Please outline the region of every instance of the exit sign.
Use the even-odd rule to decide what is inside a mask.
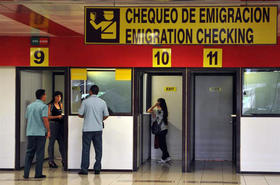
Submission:
[[[175,87],[165,87],[164,90],[166,92],[174,91],[173,92],[177,91],[177,88]]]
[[[34,46],[47,46],[49,43],[49,38],[47,37],[31,37],[31,45]]]

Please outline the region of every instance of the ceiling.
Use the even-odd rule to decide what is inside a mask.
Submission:
[[[138,0],[140,1],[134,0],[56,0],[52,1],[38,0],[0,0],[0,36],[50,36],[69,37],[82,36],[84,31],[84,6],[162,6],[192,6],[196,5],[200,6],[213,5],[243,5],[248,4],[252,5],[269,4],[275,4],[280,5],[280,1],[270,0],[266,1],[256,0],[255,1],[245,0]],[[280,30],[280,25],[278,28],[278,34]],[[40,24],[36,24],[39,20]]]

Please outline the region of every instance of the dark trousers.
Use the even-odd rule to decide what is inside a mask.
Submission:
[[[89,167],[90,157],[90,151],[91,141],[92,141],[94,146],[95,152],[95,157],[96,161],[94,165],[94,170],[99,171],[101,170],[102,149],[102,131],[98,131],[94,132],[83,132],[82,143],[83,141],[82,148],[82,155],[81,170],[85,172],[87,172]]]
[[[167,151],[166,137],[168,130],[163,130],[163,132],[162,130],[158,136],[159,142],[159,148],[161,149],[162,153],[162,159],[164,160],[168,158],[169,156],[168,149]]]
[[[49,161],[52,162],[54,161],[54,145],[56,140],[57,140],[59,145],[59,149],[62,159],[63,162],[65,162],[65,156],[64,139],[64,127],[63,123],[56,121],[52,121],[51,123],[50,121],[50,125],[51,137],[49,138],[48,153]]]
[[[25,177],[29,177],[29,174],[32,163],[35,154],[36,152],[36,164],[35,173],[35,177],[43,175],[42,174],[42,173],[44,158],[45,147],[46,137],[44,136],[28,136],[28,141],[26,154],[25,159],[24,175]]]

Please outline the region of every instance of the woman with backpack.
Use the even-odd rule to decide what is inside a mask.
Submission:
[[[171,160],[168,152],[166,141],[166,137],[168,130],[168,111],[165,99],[161,98],[159,98],[156,104],[150,108],[149,108],[147,112],[152,114],[153,120],[152,132],[158,137],[159,143],[159,148],[161,149],[162,153],[162,157],[159,163],[165,163],[170,161]]]
[[[64,121],[62,113],[63,105],[61,101],[63,95],[60,91],[56,91],[53,96],[52,100],[51,101],[48,105],[48,117],[50,121],[50,127],[51,135],[49,139],[48,153],[49,157],[49,167],[52,168],[58,168],[57,164],[54,161],[54,145],[56,140],[57,140],[59,145],[59,149],[62,159],[62,165],[64,166],[65,161],[65,157],[64,138]]]

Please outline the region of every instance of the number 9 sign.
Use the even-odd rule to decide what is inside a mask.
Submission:
[[[41,67],[40,66],[44,67],[45,66],[49,66],[49,49],[47,48],[30,48],[30,66],[37,66]]]

